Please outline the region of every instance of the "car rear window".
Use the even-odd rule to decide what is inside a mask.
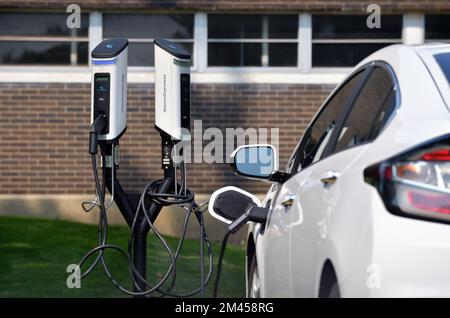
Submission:
[[[441,69],[446,77],[448,83],[450,84],[450,53],[442,53],[434,55],[434,57],[439,65]]]

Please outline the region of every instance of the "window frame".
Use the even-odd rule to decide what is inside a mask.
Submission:
[[[393,115],[400,106],[401,104],[401,99],[399,86],[397,78],[394,71],[391,66],[387,63],[382,61],[373,61],[366,65],[370,71],[365,79],[365,83],[360,88],[351,104],[346,106],[342,120],[339,125],[338,129],[332,133],[335,135],[331,137],[330,142],[320,160],[324,159],[329,156],[360,146],[374,142],[378,137],[386,128],[393,117]],[[354,103],[364,87],[367,83],[370,78],[371,74],[376,67],[383,69],[387,73],[391,80],[393,84],[393,89],[395,93],[395,104],[392,110],[382,128],[378,132],[377,136],[371,138],[365,141],[338,151],[334,152],[335,151],[338,139],[344,125],[350,115],[352,110],[354,106]],[[371,131],[373,130],[374,122],[371,122]]]
[[[197,65],[197,60],[196,56],[197,51],[195,50],[196,42],[196,26],[197,14],[194,12],[184,12],[180,13],[171,13],[174,14],[193,15],[193,38],[187,39],[167,39],[167,40],[179,43],[192,43],[192,53],[191,51],[193,57],[192,61],[191,70],[195,72],[198,70]],[[155,66],[128,66],[129,72],[154,72]],[[150,44],[154,42],[154,38],[128,38],[129,44]],[[103,30],[104,26],[103,19],[103,15],[108,14],[133,14],[133,12],[109,12],[108,11],[100,13],[102,16],[102,22],[101,24],[102,32],[101,41],[105,38],[103,35]],[[153,15],[163,15],[162,13],[152,12],[144,12],[144,14]]]
[[[235,71],[251,71],[262,70],[271,72],[276,71],[284,72],[285,71],[298,71],[300,64],[300,35],[300,28],[304,18],[297,14],[297,35],[295,38],[245,38],[209,38],[208,34],[209,26],[207,21],[206,56],[205,58],[206,62],[206,71],[214,72]],[[261,60],[262,66],[210,66],[208,60],[209,51],[208,50],[209,43],[262,43]],[[297,45],[297,62],[295,66],[269,66],[269,52],[264,52],[264,44],[270,44],[272,43],[277,43],[284,44],[288,43]],[[263,29],[263,35],[264,33],[264,29],[268,34],[269,30],[265,30],[264,24],[264,23],[268,23],[268,17],[271,15],[287,15],[292,16],[296,15],[291,13],[272,13],[249,13],[253,15],[262,17]],[[222,14],[220,13],[209,13],[207,17],[217,14]],[[267,61],[263,61],[266,56]],[[237,15],[240,13],[232,13]],[[269,50],[268,46],[266,50]],[[268,28],[267,24],[266,28]]]
[[[294,153],[295,161],[292,167],[290,178],[301,171],[298,171],[300,163],[302,159],[302,151],[305,146],[306,140],[311,132],[312,127],[329,103],[344,86],[355,76],[359,73],[363,72],[362,77],[353,92],[351,97],[347,98],[343,107],[343,108],[336,121],[336,125],[328,142],[320,158],[315,162],[310,163],[308,166],[302,169],[306,169],[321,161],[331,155],[366,144],[371,143],[377,139],[392,119],[394,114],[401,104],[401,96],[398,81],[394,71],[390,65],[382,61],[373,61],[363,65],[350,74],[327,98],[317,113],[311,121],[302,137],[300,138],[299,145]],[[336,146],[336,143],[343,126],[351,112],[355,101],[366,84],[374,67],[379,67],[387,71],[394,85],[395,97],[395,105],[391,113],[376,137],[353,146],[349,147],[337,152],[333,152]],[[373,124],[371,130],[373,129]]]
[[[192,83],[207,84],[211,83],[222,84],[306,84],[337,85],[346,78],[352,67],[312,67],[312,14],[308,12],[299,13],[298,43],[303,45],[298,51],[298,67],[252,67],[248,68],[232,67],[207,67],[207,28],[208,12],[186,11],[187,14],[194,14],[194,33],[192,79]],[[6,83],[13,82],[40,83],[90,83],[90,70],[89,65],[65,65],[61,66],[23,65],[0,65],[0,82]],[[97,11],[89,11],[88,39],[89,45],[89,53],[103,38],[102,33],[103,29],[102,14],[110,11]],[[129,68],[128,79],[130,83],[154,83],[154,67],[135,66]],[[411,36],[411,30],[417,30],[417,24],[412,25],[406,17],[411,14],[403,13],[402,39],[405,44]],[[423,39],[414,38],[415,44],[424,43]],[[424,34],[424,24],[418,27]],[[416,14],[423,18],[426,13]],[[265,14],[277,13],[269,11]],[[22,12],[22,10],[17,10],[13,12]],[[3,10],[8,13],[12,10]],[[36,12],[44,12],[37,9]]]
[[[89,32],[85,36],[75,35],[77,36],[69,35],[60,35],[56,36],[46,35],[19,35],[15,36],[7,35],[0,35],[0,42],[25,42],[48,43],[70,43],[69,64],[0,64],[0,69],[7,68],[37,68],[35,69],[44,68],[75,68],[86,67],[89,63],[89,44],[90,38],[89,29],[89,21],[87,27]],[[77,46],[73,46],[72,43],[85,43],[88,45],[87,60],[87,64],[78,64],[78,57]],[[11,13],[12,14],[16,13],[21,14],[52,14],[69,15],[65,12],[41,11],[25,11],[21,10],[17,11],[3,10],[0,13],[5,14]],[[90,13],[81,13],[81,15],[85,15],[88,21],[90,17]]]
[[[300,161],[305,158],[302,158],[303,154],[303,150],[305,146],[306,141],[311,133],[312,128],[320,116],[324,111],[331,101],[341,90],[344,86],[348,84],[350,80],[360,73],[362,73],[362,77],[356,84],[360,90],[362,87],[362,82],[367,78],[368,74],[364,74],[367,70],[367,65],[364,65],[353,72],[333,90],[333,92],[328,96],[319,109],[316,114],[310,122],[305,131],[299,142],[299,146],[297,148],[295,156],[295,161],[291,171],[291,176],[297,174],[300,165]],[[343,111],[341,111],[339,115],[336,119],[336,125],[332,134],[330,137],[329,143],[332,141],[333,135],[336,130],[340,128],[340,122],[342,119],[342,115]],[[349,96],[346,100],[344,108],[347,108],[349,103],[349,102],[354,99]],[[322,160],[322,157],[317,161],[309,164],[306,168],[307,168]],[[322,154],[322,155],[327,151],[328,145]]]
[[[384,128],[387,122],[390,118],[392,114],[396,107],[396,105],[391,109],[388,115],[386,120],[378,132],[376,136],[372,136],[374,129],[375,121],[384,103],[392,92],[396,93],[396,85],[390,73],[386,69],[385,67],[382,67],[375,63],[371,63],[369,76],[366,82],[362,88],[358,93],[356,98],[350,106],[343,121],[339,131],[336,134],[336,138],[333,145],[330,145],[329,151],[329,155],[344,151],[364,144],[373,142],[378,136]],[[383,100],[376,111],[374,118],[372,122],[370,122],[370,126],[368,130],[369,136],[366,140],[358,143],[354,145],[345,147],[341,149],[337,150],[339,139],[341,136],[344,126],[347,122],[355,109],[358,105],[355,104],[358,100],[362,92],[367,86],[371,81],[371,76],[376,69],[381,69],[388,77],[391,82],[392,86],[389,90],[385,92],[386,94]],[[396,103],[396,97],[394,94],[394,103]]]
[[[402,17],[402,26],[400,30],[400,36],[398,39],[380,38],[370,39],[372,38],[363,38],[347,39],[343,38],[327,39],[314,39],[313,34],[311,37],[311,50],[313,51],[314,44],[373,44],[387,44],[391,45],[396,44],[401,44],[405,42],[403,29],[405,28],[404,18],[405,14],[400,14],[394,13],[388,15],[398,16]],[[313,57],[311,52],[311,67],[314,69],[331,69],[340,67],[344,68],[347,66],[313,66]],[[335,16],[342,16],[353,15],[368,16],[368,14],[354,13],[344,13],[340,14],[335,14]],[[312,19],[316,16],[326,16],[331,14],[329,13],[317,13],[312,15],[311,16],[311,29],[312,27]],[[352,65],[354,66],[349,66],[350,69],[357,65]]]

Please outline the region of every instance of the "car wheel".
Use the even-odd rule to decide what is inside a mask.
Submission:
[[[254,254],[251,260],[251,263],[249,273],[249,277],[248,294],[249,298],[260,298],[261,296],[261,284],[259,275],[258,270],[256,255]]]

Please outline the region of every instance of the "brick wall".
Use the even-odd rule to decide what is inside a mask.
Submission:
[[[12,84],[0,84],[0,194],[85,194],[94,192],[89,157],[87,152],[90,100],[90,84]],[[320,85],[218,84],[210,85],[194,84],[192,95],[192,118],[203,120],[203,129],[214,126],[222,129],[230,127],[280,128],[281,165],[285,164],[303,130],[332,87]],[[128,129],[121,141],[121,162],[119,176],[126,189],[140,190],[148,181],[161,177],[159,136],[154,129],[154,97],[153,84],[130,84],[128,92]],[[268,185],[261,182],[250,182],[240,177],[234,176],[226,164],[191,164],[188,168],[188,181],[191,188],[198,193],[210,193],[221,186],[234,184],[256,192],[265,192]]]
[[[129,9],[171,11],[169,10],[201,11],[214,11],[218,10],[235,11],[305,11],[316,12],[325,11],[329,12],[350,11],[365,11],[368,4],[373,3],[372,1],[340,0],[227,0],[79,0],[75,1],[69,0],[48,0],[44,1],[38,0],[2,0],[0,3],[0,8],[22,8],[54,9],[63,8],[70,3],[78,3],[82,8],[90,10],[95,9],[104,9],[108,10],[119,9]],[[442,0],[379,0],[375,3],[380,5],[382,9],[393,12],[415,11],[438,12],[450,11],[450,2]]]

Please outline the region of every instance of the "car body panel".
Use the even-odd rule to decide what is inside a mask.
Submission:
[[[259,270],[262,278],[265,282],[264,286],[261,286],[261,293],[267,297],[292,297],[292,290],[290,272],[290,265],[289,228],[291,221],[292,215],[286,212],[280,204],[280,202],[289,191],[286,187],[288,181],[277,190],[277,194],[271,206],[270,213],[264,235],[266,239],[264,242],[264,248],[265,252],[263,262],[265,266]]]
[[[309,254],[312,260],[307,260],[310,264],[311,270],[306,274],[310,277],[309,296],[314,297],[318,295],[318,288],[320,281],[320,276],[323,265],[326,259],[330,259],[333,252],[338,258],[334,260],[333,264],[339,264],[341,259],[355,259],[355,247],[341,251],[335,243],[344,236],[359,237],[362,229],[353,225],[364,221],[364,217],[361,212],[354,209],[342,209],[338,206],[342,203],[340,198],[348,194],[348,186],[345,182],[347,174],[354,164],[366,150],[369,145],[362,145],[326,158],[310,167],[312,179],[308,192],[305,191],[302,196],[305,202],[304,207],[304,214],[309,214],[312,220],[311,225],[305,232],[298,229],[292,233],[293,247],[298,237],[302,236],[314,238],[313,243],[310,247]],[[335,183],[327,185],[320,181],[330,169],[339,175]],[[298,250],[294,247],[291,253],[297,255],[296,264],[304,262]],[[295,296],[302,297],[302,291],[299,287]],[[340,214],[352,214],[349,216],[343,216]],[[303,274],[297,273],[298,278]],[[345,253],[345,255],[339,255],[339,253]],[[344,232],[340,231],[344,228]]]
[[[419,55],[428,69],[430,74],[431,75],[443,98],[448,110],[450,111],[450,84],[442,69],[437,62],[435,58],[435,55],[443,53],[450,53],[447,45],[437,44],[433,46],[428,46],[421,48],[420,47],[416,49],[417,54]]]
[[[430,60],[435,52],[450,52],[450,45],[412,47],[403,45],[393,45],[374,53],[359,64],[356,68],[378,61],[387,63],[396,75],[400,104],[377,138],[372,142],[347,149],[325,158],[295,174],[282,185],[272,186],[267,195],[265,202],[271,201],[271,212],[265,229],[258,225],[251,225],[249,235],[253,235],[260,274],[263,297],[314,297],[318,295],[323,266],[326,261],[330,261],[337,275],[341,297],[387,297],[450,296],[450,275],[448,271],[450,264],[450,229],[447,225],[395,216],[387,211],[379,194],[374,187],[364,182],[363,175],[364,169],[425,142],[450,133],[450,115],[446,97],[442,91],[448,84],[442,73],[437,73],[438,64]],[[336,182],[327,188],[319,180],[329,169],[341,173]],[[288,211],[280,204],[286,194],[294,194],[298,197]]]

